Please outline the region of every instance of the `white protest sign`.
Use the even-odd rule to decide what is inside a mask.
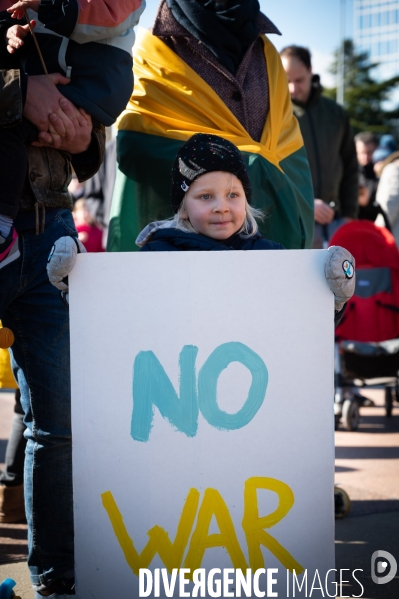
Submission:
[[[324,278],[325,251],[230,251],[222,252],[120,253],[81,255],[70,278],[74,497],[77,599],[135,599],[139,597],[295,596],[300,597],[320,597],[334,594],[334,539],[333,478],[334,465],[333,418],[333,297]],[[246,580],[235,573],[238,568],[245,574],[251,569]],[[139,569],[146,570],[139,589]]]

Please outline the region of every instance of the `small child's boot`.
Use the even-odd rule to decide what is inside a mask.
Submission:
[[[8,235],[5,239],[0,231],[0,269],[4,267],[13,261],[19,258],[20,254],[18,240],[18,235],[16,231],[14,226],[12,226]]]

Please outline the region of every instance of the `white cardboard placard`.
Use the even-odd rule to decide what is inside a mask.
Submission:
[[[291,594],[287,590],[287,568],[302,566],[308,573],[308,592],[313,582],[313,597],[322,597],[315,571],[324,583],[327,571],[334,567],[333,474],[334,469],[333,410],[333,297],[324,278],[325,251],[231,251],[223,252],[119,253],[80,255],[70,279],[74,496],[77,599],[139,598],[139,579],[133,570],[139,566],[153,570],[168,567],[217,568],[276,568],[275,583],[268,591],[266,574],[259,577],[259,588],[269,596],[292,596],[292,575],[288,575]],[[172,545],[163,561],[158,554],[146,566],[146,544],[167,543],[166,532]],[[280,496],[280,514],[262,521],[277,509]],[[155,396],[162,404],[156,408],[150,402]],[[174,597],[181,597],[177,581]],[[304,588],[294,596],[305,597]],[[162,583],[159,596],[166,597]],[[184,403],[186,412],[178,412]],[[191,592],[192,582],[184,590]]]

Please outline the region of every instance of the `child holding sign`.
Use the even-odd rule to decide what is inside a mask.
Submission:
[[[218,136],[203,134],[194,134],[180,149],[175,159],[172,169],[171,203],[177,216],[173,220],[159,221],[149,224],[140,234],[136,241],[143,251],[254,250],[277,250],[284,249],[282,245],[266,239],[259,233],[256,218],[262,217],[261,212],[251,206],[251,184],[241,152],[230,142]],[[328,252],[325,268],[325,274],[335,298],[335,311],[340,312],[353,294],[355,285],[354,268],[354,257],[342,247],[331,247]]]
[[[176,215],[173,220],[156,221],[147,225],[136,240],[142,251],[209,251],[232,250],[284,250],[282,245],[266,239],[259,233],[256,218],[261,218],[263,213],[251,206],[252,193],[250,180],[242,154],[234,144],[218,136],[206,134],[195,134],[179,150],[172,168],[171,202]],[[355,286],[354,267],[354,258],[345,248],[331,246],[327,255],[325,267],[326,278],[335,297],[336,323],[340,318],[346,303],[353,294]],[[65,237],[57,241],[47,268],[50,280],[57,288],[66,292],[68,288],[65,279],[76,261],[76,250],[72,238]],[[61,245],[64,241],[69,243],[70,254]]]

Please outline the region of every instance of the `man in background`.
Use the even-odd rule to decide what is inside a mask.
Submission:
[[[374,221],[380,212],[379,206],[376,202],[376,193],[378,185],[378,179],[374,170],[373,154],[378,146],[378,139],[374,133],[370,132],[360,132],[355,137],[356,150],[359,167],[359,209],[358,218]]]
[[[294,113],[298,120],[307,153],[311,171],[315,198],[314,202],[315,234],[313,247],[320,248],[327,244],[334,231],[342,224],[357,217],[358,180],[358,165],[355,146],[348,116],[344,109],[334,101],[322,95],[322,89],[319,76],[312,73],[311,54],[307,48],[293,45],[284,48],[280,53],[287,77]]]

